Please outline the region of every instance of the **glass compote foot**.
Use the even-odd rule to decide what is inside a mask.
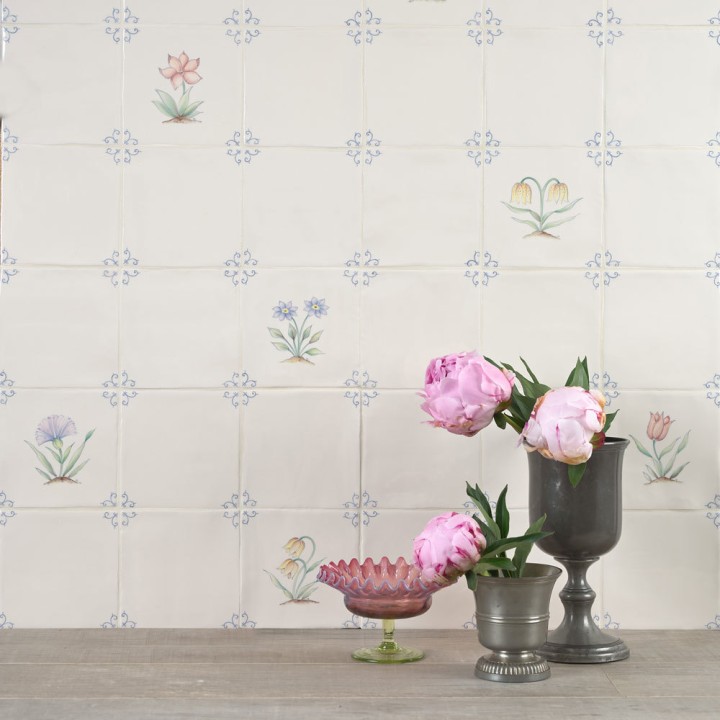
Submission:
[[[344,596],[345,606],[353,613],[360,616],[383,620],[383,641],[375,648],[360,648],[351,654],[354,659],[366,662],[381,663],[403,663],[417,661],[424,657],[424,651],[400,647],[394,638],[395,620],[417,616],[427,611],[431,604],[433,593],[449,585],[426,581],[422,578],[420,569],[401,557],[393,564],[387,557],[383,557],[378,564],[368,557],[362,564],[356,559],[321,566],[318,576],[318,580],[342,592]]]

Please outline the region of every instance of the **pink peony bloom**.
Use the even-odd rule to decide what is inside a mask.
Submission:
[[[447,429],[451,433],[472,437],[491,422],[500,405],[510,400],[515,377],[509,371],[499,369],[473,351],[434,358],[428,365],[425,376],[425,391],[419,395],[424,398],[421,408],[434,419],[429,424]]]
[[[537,450],[545,457],[571,465],[577,465],[587,461],[593,452],[593,436],[602,433],[605,421],[604,407],[605,399],[599,392],[587,391],[580,387],[562,387],[548,392],[537,400],[531,415],[520,436],[528,453]]]
[[[176,89],[184,82],[190,85],[198,83],[202,78],[196,71],[199,66],[200,60],[199,58],[191,60],[183,50],[179,57],[168,55],[168,67],[164,68],[159,68],[160,73],[166,78],[170,80],[174,89]]]
[[[430,582],[452,582],[460,575],[471,569],[478,561],[487,544],[479,526],[471,517],[454,512],[449,512],[432,518],[421,533],[414,540],[414,563],[420,568],[423,579]]]

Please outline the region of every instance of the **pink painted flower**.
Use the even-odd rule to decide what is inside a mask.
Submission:
[[[486,546],[486,540],[477,522],[468,516],[454,512],[448,512],[431,519],[420,534],[414,540],[414,563],[420,568],[423,579],[432,582],[452,582],[469,570],[479,561],[482,552]]]
[[[419,395],[425,399],[420,407],[434,419],[429,424],[446,429],[452,433],[471,437],[489,424],[500,406],[509,402],[515,378],[511,372],[497,368],[475,352],[465,352],[436,358],[429,363],[425,375],[425,391]]]
[[[582,464],[589,459],[593,451],[595,436],[601,435],[605,421],[605,415],[603,411],[605,400],[601,394],[595,391],[587,391],[580,387],[562,387],[547,392],[536,401],[534,408],[520,436],[520,440],[528,452],[539,451],[544,457],[572,465]]]
[[[660,441],[664,440],[668,433],[672,422],[675,422],[671,418],[663,413],[657,412],[653,413],[651,411],[647,431],[648,438],[655,441]]]
[[[179,57],[168,55],[168,67],[159,69],[162,76],[170,80],[174,89],[177,89],[183,82],[189,85],[193,85],[199,82],[202,78],[196,71],[199,66],[200,58],[190,60],[188,56],[183,50]]]

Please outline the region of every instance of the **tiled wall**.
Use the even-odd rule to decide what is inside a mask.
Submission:
[[[632,444],[625,458],[625,529],[619,546],[593,569],[598,622],[614,627],[718,627],[720,523],[720,18],[717,1],[581,0],[367,0],[133,0],[125,7],[95,0],[10,0],[2,9],[3,206],[0,317],[0,627],[79,626],[350,626],[364,623],[346,612],[338,592],[312,584],[316,560],[409,553],[412,539],[432,514],[464,506],[464,481],[480,482],[494,500],[508,482],[516,530],[525,529],[527,462],[512,433],[491,427],[470,441],[424,425],[417,392],[429,357],[472,348],[513,363],[522,353],[548,384],[561,384],[577,355],[587,354],[595,379],[619,413],[614,429],[660,457],[666,479],[648,482],[654,462]],[[432,612],[406,625],[461,627],[472,619],[472,595],[461,584],[436,596]],[[649,412],[663,412],[674,420],[665,440],[647,438]],[[294,536],[305,546],[297,562],[283,546]],[[528,204],[510,189],[522,180],[532,189]],[[547,195],[551,179],[568,186]]]

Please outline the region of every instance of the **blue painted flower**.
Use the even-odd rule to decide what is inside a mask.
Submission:
[[[68,436],[76,434],[77,430],[73,420],[64,416],[58,415],[53,415],[45,418],[39,424],[35,435],[37,444],[41,445],[47,442],[51,442],[56,446],[62,446],[62,439]]]
[[[280,300],[278,306],[273,308],[273,317],[282,320],[289,320],[295,317],[298,308],[292,304],[292,301],[284,302]]]
[[[305,300],[305,310],[308,314],[319,318],[327,314],[328,307],[325,303],[324,299],[319,299],[313,296],[310,300]]]

